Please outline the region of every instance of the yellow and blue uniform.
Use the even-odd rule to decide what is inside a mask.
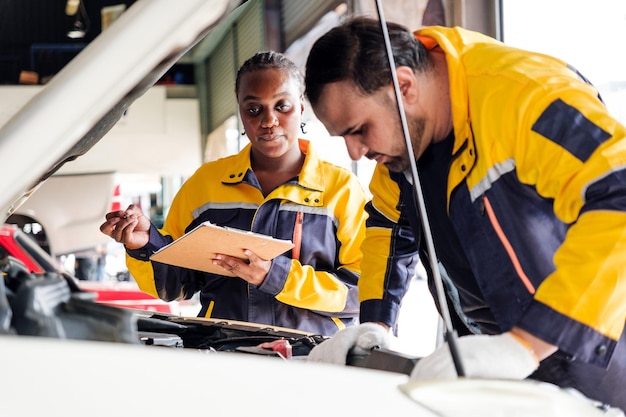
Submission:
[[[552,57],[508,47],[484,35],[459,28],[428,27],[414,32],[419,37],[429,38],[446,53],[454,130],[447,140],[429,147],[443,146],[446,152],[437,156],[428,151],[417,163],[427,208],[434,229],[436,253],[458,292],[458,307],[483,334],[501,333],[517,326],[558,347],[559,366],[548,360],[538,378],[576,387],[592,397],[626,408],[626,401],[621,393],[626,382],[626,338],[623,330],[626,319],[626,128],[608,113],[595,88],[566,63]],[[404,174],[392,173],[379,164],[369,185],[374,198],[367,208],[369,213],[360,283],[361,321],[379,321],[395,326],[401,300],[409,284],[418,254],[426,260],[425,247],[414,238],[422,235],[410,183]],[[440,171],[428,164],[430,157],[439,161]],[[567,371],[553,369],[564,365]]]
[[[127,250],[127,266],[141,289],[166,301],[188,299],[199,291],[201,304],[200,316],[252,322],[296,329],[330,336],[338,330],[355,323],[359,312],[357,290],[362,255],[359,249],[365,233],[365,213],[363,209],[367,197],[356,176],[346,169],[321,160],[308,141],[299,139],[299,147],[306,156],[300,175],[277,187],[265,197],[250,165],[250,144],[238,154],[203,164],[184,184],[174,198],[162,230],[151,227],[149,244],[139,250]],[[152,253],[205,221],[222,226],[237,228],[289,240],[301,240],[295,249],[275,258],[264,282],[259,286],[251,285],[241,279],[199,272],[147,261]],[[301,239],[293,236],[300,227]]]

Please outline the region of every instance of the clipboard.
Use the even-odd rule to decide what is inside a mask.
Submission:
[[[245,249],[253,250],[261,259],[270,260],[294,247],[293,243],[289,240],[276,239],[270,236],[244,230],[216,225],[209,222],[204,222],[184,235],[157,251],[151,256],[150,260],[175,266],[227,276],[236,276],[218,265],[212,264],[212,259],[219,253],[243,259],[248,259],[244,254]]]

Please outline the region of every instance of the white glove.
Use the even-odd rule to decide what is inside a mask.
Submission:
[[[362,354],[368,352],[375,347],[388,348],[390,341],[389,332],[382,326],[378,324],[368,322],[357,325],[348,327],[336,333],[333,337],[314,347],[307,356],[307,361],[314,362],[322,362],[345,365],[349,351],[354,348],[353,352],[357,354]]]
[[[458,352],[463,368],[466,377],[502,379],[524,379],[537,369],[539,362],[534,352],[515,336],[509,332],[496,336],[485,335],[474,335],[456,338]],[[419,360],[411,373],[411,379],[451,379],[457,377],[456,369],[447,343],[438,348],[431,354]]]

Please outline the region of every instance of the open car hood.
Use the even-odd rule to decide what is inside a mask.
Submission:
[[[75,159],[89,150],[116,124],[128,107],[158,81],[163,74],[190,49],[204,37],[225,17],[242,2],[233,0],[186,0],[178,3],[167,0],[138,0],[66,66],[32,99],[0,129],[0,155],[4,156],[2,164],[5,175],[0,176],[0,209],[4,220],[49,177],[57,171],[64,163]]]

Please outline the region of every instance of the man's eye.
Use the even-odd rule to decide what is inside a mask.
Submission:
[[[348,135],[353,136],[361,136],[363,132],[362,128],[358,128],[360,129],[357,129],[350,131]]]
[[[291,108],[292,107],[291,104],[287,103],[281,103],[276,106],[277,110],[283,112],[289,111]]]

